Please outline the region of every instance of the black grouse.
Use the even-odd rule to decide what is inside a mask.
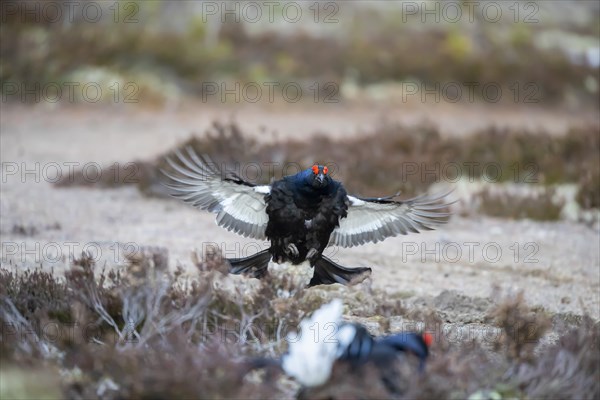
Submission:
[[[348,195],[342,184],[330,177],[327,166],[317,165],[293,175],[284,177],[268,185],[255,185],[232,173],[223,174],[217,165],[205,156],[198,156],[189,146],[184,152],[176,151],[179,163],[167,158],[168,163],[176,173],[162,172],[172,181],[165,184],[173,195],[198,208],[216,213],[216,224],[241,235],[261,240],[268,239],[271,244],[269,248],[249,257],[228,259],[233,274],[250,274],[258,279],[267,273],[268,262],[272,259],[277,263],[288,262],[299,264],[308,260],[315,271],[308,286],[337,283],[347,284],[369,274],[370,268],[346,268],[334,262],[322,254],[328,245],[349,247],[380,241],[399,234],[417,233],[421,230],[430,230],[447,221],[449,204],[443,201],[448,192],[437,196],[421,196],[406,200],[395,200],[398,194],[386,197],[368,198]]]
[[[335,299],[321,307],[300,323],[300,332],[291,332],[287,337],[288,351],[279,358],[254,358],[247,362],[247,370],[261,368],[281,370],[301,384],[305,389],[322,387],[331,384],[336,385],[347,379],[359,383],[366,369],[374,367],[384,386],[391,392],[401,391],[397,367],[401,365],[408,371],[414,370],[423,372],[433,338],[430,333],[402,332],[380,337],[373,337],[362,324],[344,322],[342,318],[343,305],[341,299]]]

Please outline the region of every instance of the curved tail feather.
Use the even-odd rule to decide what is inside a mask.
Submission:
[[[266,249],[251,256],[243,258],[235,258],[227,259],[230,265],[229,273],[234,274],[246,274],[256,278],[263,278],[267,273],[268,264],[271,259],[271,255],[268,249]]]
[[[345,285],[349,285],[362,282],[365,279],[371,274],[371,268],[364,267],[356,268],[346,268],[334,262],[325,256],[321,255],[314,263],[314,274],[308,286],[310,287],[323,284],[328,284],[339,283]]]

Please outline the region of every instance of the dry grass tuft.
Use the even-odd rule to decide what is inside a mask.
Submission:
[[[499,304],[490,312],[490,316],[494,319],[495,324],[501,328],[503,332],[502,339],[495,344],[498,346],[502,346],[506,355],[512,360],[516,360],[522,362],[529,362],[533,360],[533,351],[536,346],[549,328],[551,324],[549,319],[544,315],[534,311],[527,307],[523,298],[523,291],[515,296],[506,299]]]
[[[486,215],[503,218],[518,219],[528,219],[540,221],[554,221],[559,219],[565,203],[564,199],[557,199],[556,191],[552,188],[545,188],[541,193],[521,194],[514,194],[505,192],[501,193],[495,193],[488,188],[486,188],[475,194],[476,201],[481,205],[479,211]]]

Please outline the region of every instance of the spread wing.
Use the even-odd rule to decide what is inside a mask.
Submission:
[[[421,196],[402,201],[393,200],[397,195],[379,198],[362,198],[351,196],[347,196],[349,204],[347,217],[340,220],[340,225],[332,232],[329,244],[344,247],[351,247],[371,242],[381,241],[388,237],[396,236],[400,234],[404,235],[410,232],[417,233],[422,230],[433,230],[439,225],[446,222],[451,213],[447,212],[447,208],[453,202],[446,202],[445,198],[450,192],[441,195],[427,196]]]
[[[217,165],[205,157],[200,157],[188,146],[184,155],[179,151],[175,152],[179,162],[175,162],[168,157],[166,161],[176,173],[162,171],[171,181],[164,184],[170,191],[171,196],[179,198],[197,208],[217,213],[216,221],[218,225],[244,236],[261,240],[266,239],[265,231],[268,221],[264,196],[270,192],[270,186],[257,186],[244,180],[235,174],[223,175]]]

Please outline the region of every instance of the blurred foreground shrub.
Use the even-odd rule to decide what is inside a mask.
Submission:
[[[195,261],[196,271],[191,275],[169,269],[166,248],[145,248],[131,256],[127,265],[111,271],[99,270],[89,255],[75,260],[63,276],[53,272],[0,269],[1,377],[11,379],[7,385],[2,384],[3,396],[19,397],[61,393],[64,398],[292,398],[299,387],[281,376],[248,374],[248,357],[255,355],[275,356],[285,351],[285,333],[298,328],[299,320],[336,296],[343,298],[346,306],[344,316],[351,320],[364,316],[389,328],[391,318],[404,318],[421,323],[436,336],[425,372],[406,382],[403,392],[383,395],[395,398],[467,398],[471,394],[494,391],[508,397],[547,398],[594,398],[600,394],[598,374],[600,325],[586,316],[559,332],[559,339],[553,344],[540,344],[551,324],[545,314],[526,305],[522,295],[500,299],[487,311],[485,337],[465,339],[458,324],[442,325],[441,311],[429,308],[407,309],[394,294],[379,292],[368,286],[311,288],[294,284],[284,275],[273,275],[263,281],[222,275],[220,256]],[[334,373],[331,382],[311,393],[310,398],[345,398],[344,393],[361,393],[364,398],[373,398],[377,393],[368,378]],[[33,368],[41,374],[35,385],[20,386],[21,374]],[[445,293],[446,301],[453,297],[451,293]]]

